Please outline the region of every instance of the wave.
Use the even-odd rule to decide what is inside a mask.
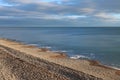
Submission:
[[[34,46],[38,46],[38,44],[29,44],[27,45]]]
[[[120,70],[120,68],[112,66],[109,66],[112,68],[118,70]]]
[[[74,55],[69,58],[73,59],[91,59],[89,57],[82,55]]]
[[[43,46],[40,48],[44,48],[51,49],[53,47],[47,46]]]
[[[63,50],[54,50],[51,52],[56,52],[67,53],[69,51]]]

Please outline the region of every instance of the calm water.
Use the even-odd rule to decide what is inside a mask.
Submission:
[[[98,60],[105,64],[118,67],[120,68],[120,28],[0,28],[0,37],[5,38],[13,39],[21,41],[25,43],[31,44],[35,44],[40,47],[51,47],[51,50],[64,51],[70,56],[76,56],[92,59]]]

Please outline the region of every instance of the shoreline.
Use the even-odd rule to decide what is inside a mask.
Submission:
[[[116,77],[116,79],[115,80],[119,80],[120,78],[120,70],[115,69],[109,66],[104,65],[97,61],[93,60],[86,60],[72,59],[64,53],[58,52],[53,52],[47,48],[40,48],[34,45],[25,44],[21,42],[14,40],[4,39],[0,39],[1,42],[0,45],[8,47],[12,49],[21,51],[25,53],[28,51],[26,50],[25,52],[24,49],[28,49],[30,52],[30,50],[33,52],[38,51],[36,52],[40,52],[40,56],[39,54],[32,54],[28,52],[27,55],[29,54],[30,55],[38,57],[42,59],[48,60],[48,61],[59,64],[63,66],[65,66],[78,71],[81,71],[88,74],[99,77],[99,78],[103,78],[103,80],[108,80],[106,79],[113,80],[114,80],[113,78]],[[70,63],[66,62],[66,61],[73,62],[75,63],[73,64],[72,62],[70,66],[68,64]],[[104,72],[102,76],[102,71],[101,72],[97,72],[97,70],[99,71],[99,70],[103,70]],[[106,76],[110,76],[113,75],[112,78],[110,78]],[[65,62],[64,64],[62,61],[62,59],[65,60]],[[77,66],[75,69],[74,66],[74,65],[78,65]],[[20,47],[22,49],[17,49]],[[88,72],[90,71],[94,71],[92,72]],[[9,42],[8,43],[8,44],[5,43]],[[31,50],[32,48],[34,50]],[[98,75],[101,74],[101,76]],[[84,68],[79,68],[82,67]],[[95,74],[98,73],[100,74]],[[89,69],[90,67],[90,70]],[[89,70],[86,70],[87,69]],[[107,71],[104,71],[105,70]],[[110,74],[107,74],[108,73]],[[116,74],[113,74],[114,73]]]
[[[65,57],[69,57],[69,58],[77,60],[80,59],[86,60],[90,62],[96,62],[96,65],[98,65],[102,66],[106,68],[117,70],[120,70],[120,68],[119,68],[115,66],[110,66],[103,64],[101,64],[101,62],[93,59],[89,59],[85,57],[84,59],[84,57],[82,58],[83,57],[77,58],[71,58],[73,57],[68,55],[67,56],[66,51],[60,51],[62,50],[58,51],[54,51],[49,48],[51,47],[38,47],[37,44],[28,44],[18,40],[10,39],[4,38],[0,38],[1,39],[10,41],[19,43],[23,45],[28,45],[25,47],[33,48],[37,48],[41,49],[46,52],[46,51],[50,52],[49,51],[54,53],[58,53],[65,56]],[[81,55],[80,54],[80,56],[81,56]]]

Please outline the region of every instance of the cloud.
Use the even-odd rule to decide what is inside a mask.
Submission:
[[[120,22],[120,16],[119,18],[117,14],[113,14],[103,13],[99,13],[94,16],[100,18],[101,18],[102,21],[113,22],[113,23],[116,22]]]
[[[95,7],[97,8],[101,11],[112,12],[116,12],[114,13],[120,12],[120,0],[94,0],[97,6]]]
[[[45,19],[49,19],[62,20],[69,20],[67,19],[71,20],[75,20],[81,18],[86,18],[86,16],[78,15],[65,15],[67,16],[61,15],[52,15],[50,16],[49,14],[48,16],[40,17],[41,18]],[[39,18],[38,16],[37,18]]]
[[[0,18],[2,22],[2,19],[6,20],[6,24],[10,19],[13,20],[13,21],[17,19],[19,23],[27,19],[30,19],[27,23],[31,21],[31,22],[35,22],[33,24],[35,25],[36,22],[37,25],[37,22],[42,24],[43,25],[42,23],[49,24],[51,23],[57,25],[55,24],[63,25],[64,22],[64,25],[68,23],[70,23],[71,26],[72,24],[76,26],[77,24],[77,26],[81,25],[81,24],[85,26],[91,25],[99,25],[103,24],[105,25],[109,25],[106,23],[110,22],[114,22],[117,23],[113,25],[119,25],[120,17],[120,1],[118,0],[2,0],[0,7]],[[114,23],[110,23],[111,25]],[[102,23],[100,24],[98,23]],[[44,21],[46,22],[43,22]],[[66,22],[67,20],[67,23]],[[24,25],[24,22],[23,23]]]

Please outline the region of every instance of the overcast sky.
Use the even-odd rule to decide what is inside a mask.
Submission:
[[[93,26],[99,27],[97,26],[120,26],[120,0],[0,0],[0,26],[12,26],[10,27],[17,26],[21,27],[23,26],[27,27],[31,26],[31,27],[35,26],[39,27],[48,26],[46,27],[53,26],[76,26],[80,27]]]

